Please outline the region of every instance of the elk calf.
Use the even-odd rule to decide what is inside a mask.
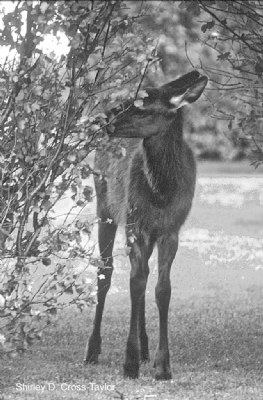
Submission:
[[[130,329],[127,343],[124,375],[131,378],[137,378],[139,373],[139,362],[149,358],[147,337],[145,323],[145,291],[149,272],[148,261],[156,243],[158,250],[158,280],[155,291],[157,304],[159,311],[159,341],[154,362],[156,379],[171,379],[168,342],[168,311],[171,293],[170,276],[170,269],[178,248],[178,233],[190,210],[195,189],[196,171],[194,156],[191,150],[183,139],[183,122],[182,107],[197,100],[202,93],[207,83],[207,77],[200,75],[196,70],[158,88],[149,88],[142,108],[138,108],[131,104],[124,113],[116,114],[108,133],[113,137],[123,138],[121,144],[127,153],[120,159],[106,152],[96,151],[95,166],[106,179],[94,178],[97,196],[97,214],[99,218],[99,248],[105,267],[100,273],[105,274],[105,280],[98,279],[98,300],[93,331],[88,343],[85,358],[86,362],[97,362],[101,349],[100,327],[106,294],[110,286],[113,267],[112,251],[117,227],[118,224],[125,224],[130,251],[131,272],[130,277],[131,309]]]

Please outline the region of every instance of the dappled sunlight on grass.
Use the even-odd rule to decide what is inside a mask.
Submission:
[[[257,204],[263,205],[263,178],[250,176],[232,177],[212,177],[204,176],[198,178],[197,195],[198,199],[202,202],[212,205],[216,203],[226,207],[231,207],[240,208],[248,202],[253,202]]]
[[[181,246],[196,250],[202,257],[206,265],[218,265],[219,268],[222,263],[224,266],[235,267],[233,266],[240,267],[244,266],[263,271],[263,266],[262,262],[263,258],[263,239],[258,239],[246,236],[230,235],[227,234],[223,231],[219,232],[219,231],[212,232],[207,229],[192,228],[184,231],[181,236]]]
[[[196,251],[203,261],[204,265],[219,268],[224,267],[231,268],[237,268],[241,269],[248,268],[258,272],[259,279],[263,279],[263,209],[261,208],[263,204],[263,177],[260,176],[246,175],[239,176],[235,174],[231,175],[226,176],[210,175],[205,175],[199,176],[195,201],[191,216],[181,234],[180,241],[181,246],[191,251]]]

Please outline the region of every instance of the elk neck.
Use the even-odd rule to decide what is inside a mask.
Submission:
[[[178,187],[182,178],[184,165],[183,159],[184,153],[183,145],[185,145],[183,139],[182,118],[178,117],[169,123],[169,126],[166,126],[164,131],[157,135],[143,140],[143,153],[144,173],[151,190],[156,195],[162,197],[164,196],[171,197]]]

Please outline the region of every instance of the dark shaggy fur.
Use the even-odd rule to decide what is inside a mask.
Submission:
[[[96,151],[95,168],[101,173],[102,179],[96,177],[95,182],[97,197],[97,212],[99,219],[99,243],[101,255],[105,265],[102,272],[105,276],[105,280],[98,280],[98,301],[93,332],[90,338],[85,357],[87,362],[97,362],[101,344],[100,327],[105,298],[110,285],[112,270],[112,251],[117,225],[122,224],[126,226],[128,243],[131,248],[130,259],[132,268],[130,278],[131,300],[132,304],[130,332],[128,338],[124,374],[132,378],[138,377],[139,369],[139,360],[148,360],[148,339],[145,326],[145,290],[149,271],[148,260],[156,243],[158,248],[158,258],[159,276],[156,288],[156,301],[159,309],[160,323],[160,339],[155,358],[156,379],[171,379],[167,332],[168,312],[171,289],[169,276],[171,266],[178,247],[178,233],[190,210],[195,189],[196,169],[193,153],[183,138],[183,116],[181,107],[198,99],[207,84],[207,78],[194,71],[158,89],[148,89],[148,96],[144,101],[143,109],[139,109],[132,105],[121,116],[113,112],[114,119],[109,132],[112,136],[122,138],[119,144],[123,148],[124,156],[119,158],[105,151]]]

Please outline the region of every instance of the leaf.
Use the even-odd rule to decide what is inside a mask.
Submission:
[[[187,11],[191,13],[195,16],[201,15],[200,14],[200,7],[197,1],[195,0],[191,0],[193,1],[187,2]]]
[[[70,88],[69,87],[65,87],[65,88],[61,93],[61,97],[64,104],[68,99],[70,91]]]
[[[0,308],[4,308],[5,306],[5,299],[0,293]]]
[[[203,2],[202,0],[202,5],[206,5],[209,6],[213,4],[216,4],[216,0],[204,0]]]
[[[43,24],[47,21],[46,20],[45,16],[41,15],[39,15],[37,20],[38,24]]]
[[[22,119],[21,118],[18,122],[18,126],[19,130],[23,131],[25,127],[26,121]]]
[[[21,90],[20,91],[16,97],[16,101],[18,102],[23,100],[24,98],[24,92],[25,91]]]
[[[187,2],[184,0],[185,1],[181,1],[179,5],[179,8],[182,9],[186,9],[187,7]]]
[[[131,252],[131,247],[127,246],[124,248],[124,252],[126,256],[127,255],[128,256]]]
[[[102,70],[106,68],[107,66],[108,65],[104,62],[102,61],[98,64],[97,68],[98,70],[102,69]]]
[[[34,112],[38,110],[40,110],[40,108],[39,104],[35,102],[35,103],[32,104],[31,107],[32,112]]]
[[[127,99],[125,98],[129,97],[130,92],[129,88],[125,87],[127,88],[123,88],[118,91],[115,92],[110,95],[111,100],[114,101],[118,99]]]
[[[76,34],[72,40],[71,39],[70,45],[73,49],[77,49],[80,46],[81,42],[81,36],[80,34]]]
[[[138,98],[142,99],[149,96],[146,90],[139,90],[138,94]]]
[[[230,52],[226,52],[222,54],[217,57],[217,60],[223,60],[228,59],[231,53]]]
[[[147,54],[140,54],[139,56],[138,54],[137,61],[138,62],[140,63],[146,60],[147,56]]]
[[[121,147],[121,153],[123,157],[125,157],[127,152],[125,147]]]
[[[262,58],[258,56],[257,58],[258,60],[255,66],[255,71],[258,76],[261,77],[263,70],[263,60]]]
[[[89,167],[85,166],[83,168],[82,166],[81,173],[81,178],[84,179],[88,178],[89,177],[91,173]]]
[[[69,162],[74,163],[76,160],[76,154],[69,154],[67,157],[68,161],[71,161]]]
[[[48,266],[51,264],[51,259],[46,257],[42,259],[42,261],[43,265]]]
[[[70,187],[71,189],[74,194],[78,193],[77,192],[77,185],[73,183],[70,185]]]
[[[72,286],[67,287],[64,291],[64,292],[69,294],[73,294],[73,290]]]
[[[204,33],[208,30],[212,29],[214,27],[215,23],[215,21],[213,20],[211,21],[206,23],[201,26],[202,33],[203,31]]]
[[[48,311],[51,315],[56,315],[57,313],[57,308],[56,308],[52,307],[54,308],[49,308]]]
[[[4,335],[0,334],[0,344],[4,345],[3,344],[5,343],[6,339]]]
[[[141,99],[137,100],[134,102],[135,107],[136,107],[140,108],[143,107],[143,100],[139,100]]]
[[[98,124],[91,124],[93,125],[89,125],[91,126],[89,127],[91,131],[96,132],[100,130],[101,128],[102,127]]]
[[[44,211],[48,211],[52,206],[52,202],[48,200],[44,200],[41,205],[41,207]]]
[[[40,5],[40,9],[42,14],[46,14],[45,13],[48,8],[48,3],[46,2],[41,2]]]
[[[85,202],[81,200],[79,200],[76,202],[77,206],[81,207],[85,206]]]
[[[29,104],[27,103],[24,104],[24,109],[26,113],[30,114],[31,112],[31,108]]]
[[[85,198],[88,202],[91,202],[92,201],[93,189],[91,186],[85,186],[83,189],[83,194]]]
[[[33,88],[34,95],[35,94],[40,96],[42,93],[43,88],[41,86],[37,86]]]
[[[85,291],[82,286],[77,286],[76,284],[76,288],[75,288],[77,293],[80,294],[84,293]]]
[[[27,164],[32,162],[32,157],[27,155],[25,158],[25,163],[27,163]]]

